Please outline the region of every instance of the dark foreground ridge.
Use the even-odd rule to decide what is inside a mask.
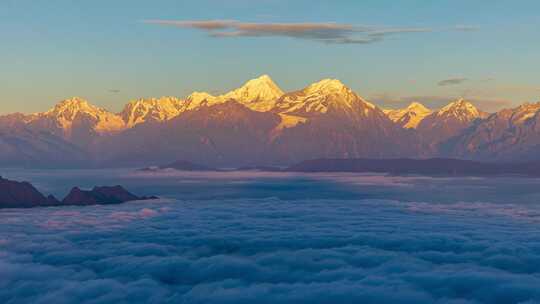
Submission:
[[[157,199],[157,197],[139,197],[129,192],[120,186],[106,187],[94,187],[92,190],[86,191],[76,187],[73,188],[64,200],[60,201],[51,195],[46,197],[35,188],[34,186],[27,182],[20,182],[8,180],[0,177],[0,208],[28,208],[35,207],[58,206],[77,205],[116,204],[138,200],[146,200]]]
[[[49,206],[58,205],[61,203],[53,196],[46,197],[35,188],[34,186],[27,182],[18,182],[5,179],[0,176],[0,208],[27,208],[37,206]]]
[[[540,176],[540,162],[506,163],[495,163],[466,160],[440,158],[424,159],[404,159],[320,159],[304,161],[285,169],[285,171],[292,172],[344,172],[367,173],[367,172],[397,174],[413,174],[437,176],[486,176],[507,175]]]
[[[104,204],[116,204],[138,200],[146,200],[157,199],[157,197],[139,197],[129,192],[120,186],[114,186],[112,187],[95,187],[91,190],[87,191],[81,189],[77,187],[74,187],[61,203],[64,205],[81,205]]]

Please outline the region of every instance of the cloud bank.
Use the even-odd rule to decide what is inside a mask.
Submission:
[[[173,203],[137,203],[111,206],[3,210],[0,225],[0,303],[312,303],[537,303],[540,299],[540,236],[537,219],[539,213],[527,209],[486,203],[445,205],[374,200],[301,200],[291,201],[268,198],[192,201],[180,201]]]
[[[144,20],[143,23],[184,28],[188,28],[201,30],[207,32],[210,37],[219,38],[250,37],[284,37],[308,40],[330,44],[369,44],[383,40],[386,36],[414,33],[423,33],[435,31],[433,29],[427,28],[390,28],[367,26],[358,26],[349,24],[331,23],[255,23],[243,22],[232,20],[205,20],[201,21],[181,20],[163,20],[155,19],[153,20]],[[449,29],[457,31],[464,31],[465,27],[462,26]]]

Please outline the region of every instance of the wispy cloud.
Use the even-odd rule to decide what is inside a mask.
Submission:
[[[373,29],[372,31],[368,32],[369,36],[374,37],[378,37],[407,33],[423,33],[432,32],[435,30],[428,28],[388,28],[384,29]]]
[[[442,86],[459,85],[464,83],[469,80],[466,78],[448,78],[450,79],[445,79],[438,82],[438,86]]]
[[[308,40],[329,44],[368,44],[382,41],[386,36],[413,33],[424,33],[436,31],[434,29],[428,28],[404,27],[405,28],[392,27],[357,26],[357,25],[334,23],[255,23],[241,22],[233,20],[206,20],[200,21],[178,20],[144,20],[143,23],[158,25],[197,29],[207,32],[210,37],[219,38],[252,37],[284,37]],[[455,30],[463,30],[460,28],[456,27]]]
[[[231,28],[235,22],[231,20],[217,20],[195,21],[168,20],[144,20],[143,23],[162,25],[169,26],[173,26],[183,28],[193,28],[205,30],[219,30]]]

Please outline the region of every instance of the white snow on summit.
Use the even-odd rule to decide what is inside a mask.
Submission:
[[[424,118],[433,112],[422,104],[417,102],[412,102],[410,105],[403,109],[391,110],[384,110],[390,119],[404,128],[409,129],[415,129]]]

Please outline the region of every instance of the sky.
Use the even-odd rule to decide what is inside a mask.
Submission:
[[[540,42],[538,38],[540,2],[534,0],[508,1],[354,0],[246,0],[148,1],[144,0],[88,1],[53,0],[0,0],[0,113],[45,111],[59,101],[72,96],[80,96],[99,106],[118,112],[129,100],[145,97],[174,96],[183,97],[196,90],[219,94],[238,87],[250,79],[268,73],[284,91],[297,90],[323,78],[337,78],[367,99],[383,107],[401,107],[414,100],[435,108],[459,97],[466,97],[487,112],[540,100],[539,58]]]

